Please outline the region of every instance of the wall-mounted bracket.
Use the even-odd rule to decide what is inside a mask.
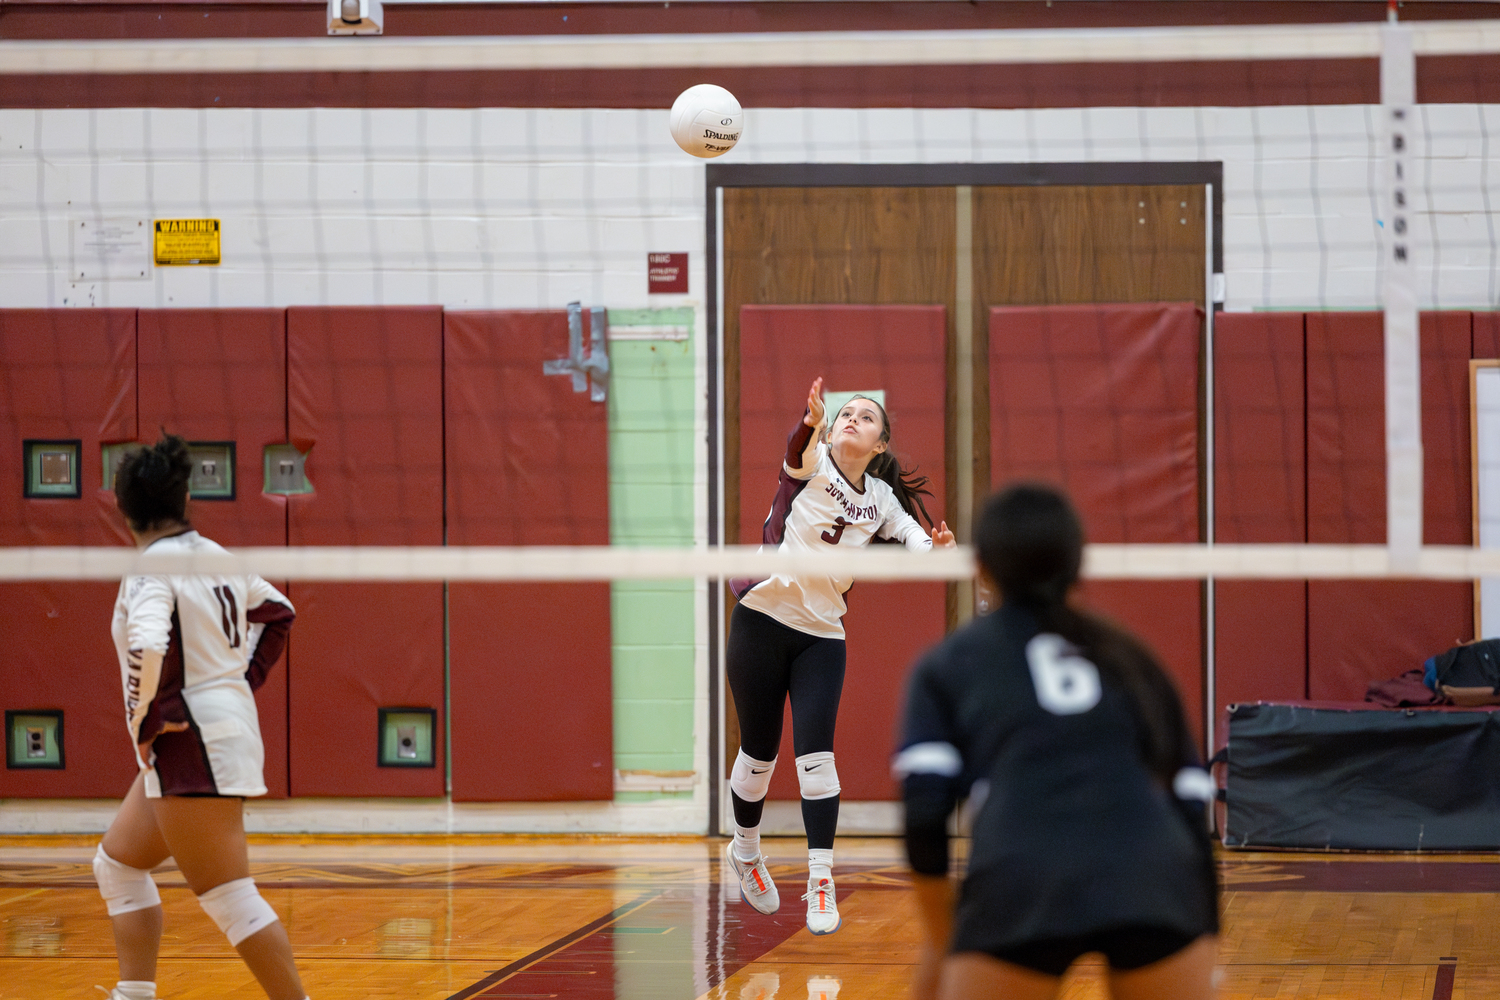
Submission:
[[[306,454],[300,451],[291,443],[266,445],[264,451],[264,482],[263,493],[270,495],[302,495],[314,493],[314,489],[305,473]]]
[[[607,350],[608,328],[607,310],[603,307],[592,307],[590,314],[590,331],[588,351],[584,351],[581,302],[568,303],[569,357],[544,362],[543,369],[545,375],[571,375],[574,392],[589,391],[591,400],[602,403],[607,397],[609,362]]]
[[[79,440],[61,441],[23,440],[24,465],[23,496],[27,498],[77,498],[81,496],[81,473],[79,462],[82,445]]]
[[[220,441],[198,442],[187,442],[192,465],[189,486],[190,496],[196,500],[234,500],[236,496],[236,478],[235,474],[236,446],[233,441]]]
[[[382,767],[435,767],[436,709],[420,707],[381,707],[378,711],[378,765]]]
[[[5,715],[6,767],[10,769],[64,769],[65,763],[63,748],[63,712],[59,710],[6,710]]]

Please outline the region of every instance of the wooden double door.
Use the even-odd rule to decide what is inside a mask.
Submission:
[[[1202,314],[1207,286],[1207,190],[1203,184],[1104,184],[1100,185],[724,187],[722,204],[724,380],[725,542],[755,544],[775,490],[776,467],[810,381],[821,374],[830,389],[884,394],[897,455],[933,480],[930,509],[967,539],[977,505],[992,487],[1019,476],[1052,480],[1070,488],[1097,542],[1199,541],[1202,527],[1201,370]],[[904,680],[914,656],[971,611],[973,595],[965,585],[858,583],[849,596],[848,668],[835,747],[846,801],[894,798],[888,767]],[[1202,586],[1191,583],[1091,585],[1084,599],[1125,621],[1160,647],[1200,728],[1204,678]],[[726,713],[725,774],[739,742],[731,695]],[[770,797],[796,799],[797,787],[789,768],[781,768]],[[1166,464],[1145,479],[1131,472],[1160,451]],[[788,717],[781,756],[793,757]],[[1130,490],[1152,494],[1119,504]]]

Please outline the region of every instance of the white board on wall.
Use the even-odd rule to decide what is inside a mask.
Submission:
[[[1473,367],[1474,463],[1476,542],[1480,549],[1500,549],[1500,362],[1478,362]],[[1500,637],[1500,578],[1486,578],[1479,581],[1477,636],[1481,638]]]

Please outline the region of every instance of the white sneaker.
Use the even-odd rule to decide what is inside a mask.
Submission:
[[[742,861],[733,852],[734,845],[732,841],[726,846],[725,855],[740,884],[742,900],[760,913],[773,914],[779,909],[780,902],[778,890],[768,871],[763,853],[758,855],[753,861]]]
[[[841,980],[835,977],[825,976],[814,976],[809,978],[807,982],[808,992],[808,1000],[836,1000],[841,984]]]
[[[824,935],[834,933],[841,925],[841,919],[837,907],[834,883],[831,879],[822,879],[815,882],[809,878],[808,890],[802,897],[808,904],[806,921],[809,931],[816,935]]]
[[[773,971],[753,974],[742,987],[739,994],[739,1000],[774,1000],[780,986],[779,973]]]

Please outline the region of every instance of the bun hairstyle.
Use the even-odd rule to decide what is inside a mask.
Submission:
[[[191,468],[191,459],[186,442],[181,437],[164,432],[155,445],[131,451],[122,461],[115,475],[114,486],[117,506],[135,531],[144,532],[165,526],[186,523],[186,506]]]
[[[1104,679],[1127,692],[1142,730],[1142,757],[1152,771],[1169,788],[1178,769],[1196,758],[1176,690],[1156,656],[1136,638],[1112,623],[1071,606],[1066,597],[1079,575],[1084,537],[1081,520],[1064,494],[1049,485],[1023,483],[1011,485],[987,500],[974,533],[981,563],[1000,587],[1005,602],[1028,609],[1044,632],[1060,635],[1096,665]]]
[[[866,472],[887,483],[891,488],[902,508],[915,519],[919,518],[926,521],[929,529],[935,527],[933,519],[927,512],[921,496],[933,496],[927,486],[930,477],[916,475],[915,468],[903,469],[888,446],[886,451],[876,454],[867,467]],[[873,404],[880,413],[882,421],[882,431],[880,442],[889,445],[891,436],[890,419],[882,404],[867,396],[856,394],[848,400],[863,399]]]

